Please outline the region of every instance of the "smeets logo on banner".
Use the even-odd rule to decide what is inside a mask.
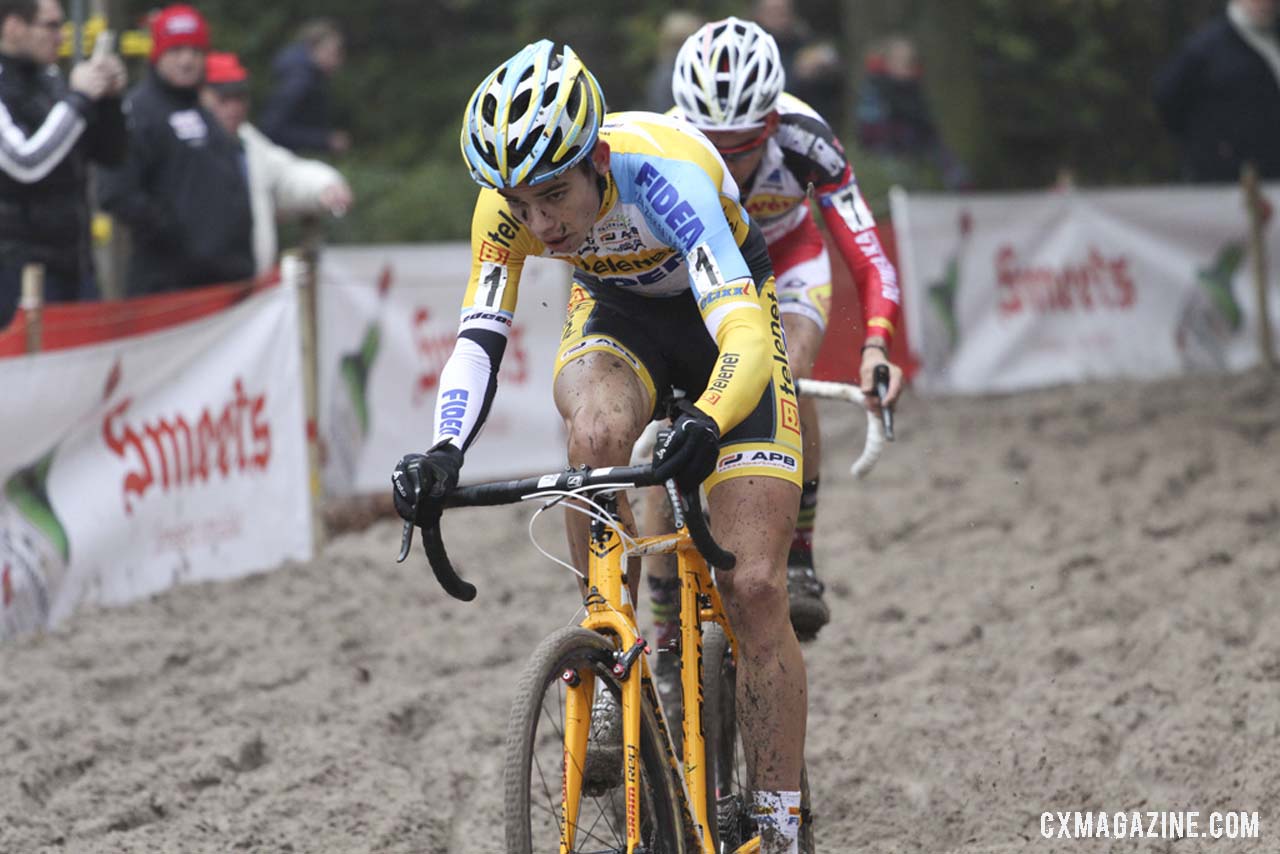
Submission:
[[[432,310],[421,306],[415,309],[413,317],[413,340],[418,359],[418,368],[414,382],[414,405],[418,406],[432,401],[439,382],[440,374],[454,348],[457,336],[457,327],[451,322],[433,322]],[[498,379],[501,385],[525,385],[529,382],[528,353],[524,341],[525,327],[516,323],[510,332]]]
[[[140,500],[155,488],[161,495],[219,478],[226,479],[268,470],[272,457],[271,425],[264,415],[266,394],[247,394],[242,378],[235,377],[229,399],[200,408],[199,412],[189,416],[181,414],[131,420],[129,411],[135,401],[128,396],[107,411],[102,423],[102,436],[108,450],[131,466],[122,479],[122,495],[126,514],[132,515],[135,500]]]
[[[1090,247],[1087,259],[1077,264],[1068,264],[1060,268],[1023,264],[1013,247],[1005,245],[998,250],[996,260],[1000,313],[1005,316],[1029,312],[1041,314],[1069,312],[1094,312],[1102,310],[1130,310],[1136,301],[1137,293],[1135,284],[1129,273],[1130,259],[1126,256],[1106,257],[1096,248]]]

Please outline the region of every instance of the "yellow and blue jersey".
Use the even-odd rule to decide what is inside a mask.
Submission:
[[[441,375],[435,440],[452,439],[464,449],[475,436],[496,386],[497,370],[516,309],[523,263],[528,256],[550,257],[573,265],[575,282],[600,299],[619,291],[641,297],[671,297],[691,290],[706,327],[732,368],[733,383],[697,403],[727,431],[749,413],[772,375],[771,319],[759,288],[771,274],[763,234],[752,226],[733,180],[715,148],[696,128],[680,120],[652,113],[628,112],[607,115],[599,135],[611,151],[601,206],[594,225],[581,246],[569,252],[553,253],[511,214],[505,199],[495,190],[482,190],[473,215],[471,237],[473,262],[461,313],[458,345]]]

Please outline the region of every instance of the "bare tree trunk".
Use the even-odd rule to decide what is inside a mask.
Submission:
[[[974,172],[983,172],[983,161],[988,152],[984,148],[983,93],[978,76],[978,59],[973,36],[976,13],[974,0],[922,0],[920,7],[918,36],[926,89],[942,139]]]
[[[861,79],[864,59],[868,51],[887,35],[897,32],[912,34],[912,22],[918,19],[920,0],[844,0],[842,14],[846,48],[850,67],[856,79]]]
[[[924,85],[942,137],[965,163],[977,168],[982,158],[981,91],[977,78],[977,59],[972,39],[975,0],[844,0],[843,15],[845,42],[856,87],[863,73],[863,60],[869,49],[891,34],[903,34],[916,41],[924,71]]]

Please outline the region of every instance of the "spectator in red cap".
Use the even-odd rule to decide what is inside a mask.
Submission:
[[[325,163],[300,157],[272,142],[247,120],[249,109],[248,73],[234,53],[211,52],[206,57],[205,84],[201,93],[201,102],[227,132],[238,138],[244,152],[253,216],[253,241],[256,271],[260,276],[275,266],[278,244],[276,222],[278,216],[329,212],[336,216],[344,215],[352,201],[352,194],[341,174]]]
[[[125,285],[126,294],[152,294],[208,284],[248,280],[254,276],[252,217],[247,180],[239,142],[198,102],[210,36],[205,19],[190,5],[172,5],[161,10],[150,22],[153,43],[150,72],[126,97],[130,139],[128,156],[122,166],[104,172],[100,187],[100,204],[128,228],[133,242]]]

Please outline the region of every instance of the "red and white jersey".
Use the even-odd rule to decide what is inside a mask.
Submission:
[[[780,121],[777,131],[767,142],[761,163],[741,192],[749,216],[761,226],[771,250],[799,228],[813,228],[805,202],[807,189],[812,183],[821,213],[836,246],[854,276],[861,298],[867,332],[891,339],[899,319],[900,293],[896,271],[881,247],[872,213],[860,193],[853,172],[841,145],[828,123],[806,103],[784,92],[777,106]]]
[[[740,188],[749,214],[761,227],[768,243],[774,243],[808,218],[809,212],[805,200],[809,181],[818,191],[841,182],[849,165],[830,128],[818,113],[802,101],[784,92],[778,102],[779,128],[767,142],[762,160],[746,187]],[[873,223],[869,210],[865,215]]]

